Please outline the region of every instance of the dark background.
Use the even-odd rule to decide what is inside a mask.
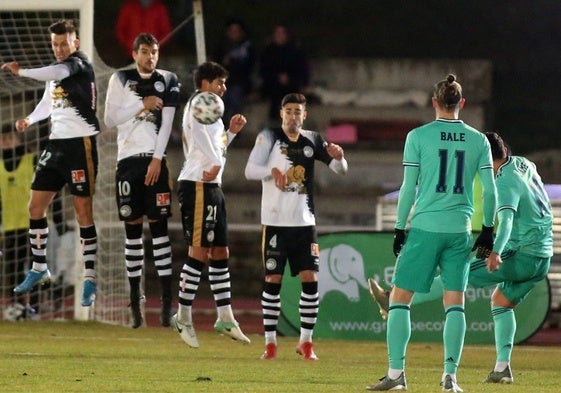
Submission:
[[[561,63],[559,52],[560,41],[561,2],[553,0],[499,0],[425,1],[353,0],[342,1],[324,0],[280,1],[264,0],[203,0],[207,53],[222,39],[224,24],[228,18],[235,17],[243,19],[249,27],[251,39],[259,51],[266,43],[272,25],[277,22],[285,23],[293,28],[303,48],[314,58],[347,57],[444,59],[448,58],[487,59],[493,61],[493,98],[487,105],[486,130],[499,130],[510,143],[515,153],[522,154],[538,150],[560,148],[561,142],[557,130],[561,120],[561,93],[560,89]],[[114,66],[124,66],[124,58],[114,39],[113,28],[122,1],[96,0],[95,5],[95,43],[98,51],[107,64]],[[162,59],[171,55],[184,58],[186,64],[195,63],[195,42],[192,21],[176,35],[172,43],[162,47]],[[191,0],[165,0],[175,27],[191,14]]]

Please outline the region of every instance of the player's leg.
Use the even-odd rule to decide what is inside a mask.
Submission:
[[[484,381],[488,383],[513,383],[513,378],[510,363],[511,356],[514,346],[514,339],[516,331],[516,320],[514,308],[523,301],[531,291],[548,273],[551,258],[542,258],[520,253],[506,253],[502,256],[503,262],[498,271],[508,280],[498,284],[492,295],[491,308],[495,330],[496,362],[493,370]]]
[[[172,292],[171,288],[172,266],[172,260],[171,245],[168,233],[168,219],[171,215],[171,203],[172,199],[171,192],[169,170],[166,158],[162,159],[160,174],[157,183],[151,186],[144,186],[146,194],[144,201],[146,205],[146,214],[148,218],[152,241],[154,262],[161,286],[161,306],[160,321],[162,326],[170,326],[170,322],[172,310]],[[150,165],[151,158],[147,158],[147,165]],[[142,177],[144,180],[145,172]]]
[[[125,222],[125,261],[130,290],[130,303],[132,320],[131,324],[132,328],[137,328],[141,326],[143,322],[143,317],[141,311],[141,302],[143,297],[141,289],[141,283],[143,271],[144,255],[144,250],[142,236],[143,229],[142,218],[133,221]]]
[[[227,247],[213,247],[210,249],[209,272],[209,280],[217,310],[217,319],[214,325],[215,330],[219,333],[226,335],[237,341],[248,344],[252,341],[244,334],[234,316],[231,304],[231,283],[228,265],[229,252]]]
[[[36,284],[49,279],[50,275],[46,258],[49,229],[46,215],[47,209],[56,194],[56,191],[48,191],[32,189],[30,194],[29,209],[30,220],[29,223],[29,242],[31,247],[32,257],[32,262],[31,269],[27,272],[25,280],[13,289],[15,293],[23,293],[31,291]]]
[[[81,302],[82,306],[89,306],[92,304],[96,290],[95,277],[95,267],[97,256],[97,234],[95,225],[93,219],[93,214],[92,197],[87,197],[74,195],[73,200],[76,213],[76,218],[80,228],[80,239],[82,246],[82,255],[84,266],[84,277],[83,292]]]
[[[281,299],[280,294],[283,276],[287,257],[281,228],[276,227],[264,226],[262,229],[262,261],[265,273],[264,283],[261,298],[262,314],[266,349],[261,356],[261,359],[268,360],[275,359],[277,354],[277,329],[281,306]]]
[[[178,200],[181,207],[181,217],[184,236],[189,249],[187,260],[183,265],[180,274],[178,301],[178,312],[172,316],[171,324],[180,335],[183,341],[191,347],[198,348],[199,344],[193,324],[192,311],[192,306],[198,290],[202,273],[208,261],[208,255],[209,249],[201,246],[202,242],[202,233],[204,226],[203,216],[204,206],[204,188],[202,183],[187,181],[178,181]]]
[[[95,265],[97,261],[97,234],[93,214],[93,196],[95,192],[95,183],[97,174],[98,160],[95,136],[90,137],[75,138],[60,140],[56,143],[56,147],[61,154],[61,161],[58,168],[69,187],[70,192],[73,196],[73,202],[77,221],[80,228],[80,238],[82,246],[82,255],[84,266],[84,280],[81,306],[92,306],[96,291],[95,274]]]
[[[317,360],[318,358],[314,350],[312,337],[317,320],[319,308],[318,273],[319,267],[319,246],[317,240],[317,234],[314,226],[288,228],[285,239],[288,252],[288,259],[290,266],[292,275],[298,274],[302,285],[299,302],[300,326],[300,336],[296,351],[306,360]]]
[[[443,300],[445,311],[445,322],[443,334],[444,354],[444,370],[442,378],[443,389],[449,391],[462,391],[457,384],[456,374],[461,358],[466,330],[465,307],[464,294],[467,286],[469,269],[469,257],[472,245],[472,238],[470,233],[442,235],[443,241],[446,241],[446,246],[441,253],[440,264],[441,278],[444,289],[444,296]]]
[[[411,334],[411,327],[410,304],[415,292],[428,292],[433,279],[436,268],[436,255],[442,247],[438,234],[422,231],[415,229],[410,229],[407,241],[404,245],[396,262],[393,280],[394,286],[390,294],[387,327],[387,340],[389,365],[387,374],[378,382],[367,387],[368,390],[406,390],[405,367],[405,360],[407,347]],[[426,247],[426,244],[431,244],[431,247]]]
[[[149,225],[152,239],[154,263],[157,271],[161,287],[161,308],[160,321],[163,326],[170,326],[171,311],[172,303],[172,293],[171,286],[172,268],[171,245],[167,229],[167,218],[162,220],[150,222]]]

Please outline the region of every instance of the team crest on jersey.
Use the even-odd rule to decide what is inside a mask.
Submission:
[[[169,206],[170,204],[170,193],[157,193],[156,196],[156,205],[159,206]]]
[[[160,81],[156,81],[154,84],[154,88],[157,92],[161,93],[165,91],[165,87],[164,83]]]
[[[86,177],[85,170],[81,169],[79,170],[74,170],[71,172],[72,182],[73,184],[84,183],[86,182]]]
[[[122,206],[121,206],[119,211],[122,217],[127,217],[131,215],[132,211],[131,207],[128,205],[124,205]]]
[[[277,261],[275,259],[271,258],[269,258],[265,263],[266,269],[268,270],[272,270],[276,269],[277,265]]]
[[[311,255],[317,257],[319,257],[319,244],[317,243],[311,243]]]
[[[207,241],[209,242],[213,242],[215,237],[215,234],[213,230],[210,230],[207,234]]]
[[[311,146],[305,146],[303,149],[303,153],[305,157],[309,158],[313,156],[313,150]]]

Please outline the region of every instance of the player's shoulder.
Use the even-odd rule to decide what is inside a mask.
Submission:
[[[322,141],[322,139],[321,135],[318,131],[308,130],[304,130],[304,129],[300,131],[301,135],[309,140],[315,145],[321,145]]]
[[[126,69],[118,70],[113,73],[112,78],[119,80],[122,85],[124,86],[127,81],[132,80],[138,80],[139,78],[138,71],[137,73],[136,69],[130,68],[132,69]]]
[[[160,69],[156,69],[156,72],[160,74],[166,81],[166,83],[174,82],[178,82],[179,79],[178,78],[176,73],[166,70]]]

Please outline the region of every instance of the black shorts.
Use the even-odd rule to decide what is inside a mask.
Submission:
[[[70,194],[77,196],[93,196],[95,189],[95,180],[97,175],[98,163],[96,140],[95,136],[61,139],[50,139],[40,157],[37,164],[34,179],[32,183],[31,189],[39,191],[59,191],[65,184],[69,184]]]
[[[266,275],[279,274],[284,274],[285,267],[288,260],[292,276],[296,276],[302,271],[306,270],[319,271],[319,245],[317,239],[317,234],[315,226],[295,227],[286,227],[264,226],[262,234],[262,249],[263,261]]]
[[[181,209],[183,230],[186,241],[189,246],[209,248],[214,246],[219,247],[227,247],[227,216],[224,195],[220,185],[214,183],[196,182],[183,180],[178,182],[178,199]]]
[[[160,176],[157,183],[151,186],[146,186],[144,183],[148,166],[152,160],[152,156],[133,156],[120,160],[117,164],[117,169],[115,178],[116,184],[116,199],[120,221],[131,221],[146,215],[149,220],[159,220],[171,216],[171,183],[166,159],[162,159]]]

